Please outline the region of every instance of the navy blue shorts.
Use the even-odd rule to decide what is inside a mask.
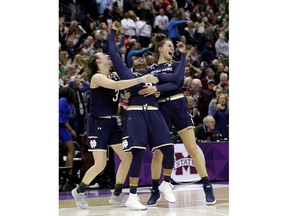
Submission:
[[[129,106],[125,116],[123,127],[123,148],[125,152],[130,151],[134,148],[143,149],[145,150],[147,145],[151,146],[152,152],[161,147],[169,145],[173,145],[173,143],[169,130],[161,113],[158,109],[156,110],[129,110]]]
[[[72,136],[66,126],[59,125],[59,137],[63,144],[69,141],[72,141],[73,140]]]
[[[88,118],[87,125],[87,139],[88,151],[99,150],[107,150],[108,146],[118,144],[122,145],[122,131],[118,125],[117,123],[117,119],[116,118],[108,119],[98,118],[89,116]]]
[[[159,109],[161,112],[168,126],[170,131],[172,132],[172,123],[178,132],[186,128],[193,127],[194,127],[194,123],[191,114],[190,115],[187,99],[184,97],[174,100],[170,100],[163,102],[159,102]]]

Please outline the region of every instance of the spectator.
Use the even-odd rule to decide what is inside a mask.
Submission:
[[[59,17],[59,41],[61,45],[61,49],[64,50],[65,50],[65,39],[67,36],[68,32],[68,28],[65,23],[65,18],[63,17]]]
[[[212,33],[212,29],[211,25],[205,25],[204,29],[205,29],[203,33],[200,36],[198,40],[198,48],[199,52],[202,52],[207,45],[205,45],[209,42],[213,44],[214,46],[214,38]]]
[[[217,131],[215,129],[215,122],[216,124],[214,117],[211,115],[207,115],[203,120],[203,124],[201,124],[194,128],[195,136],[197,141],[214,141],[218,140],[221,136],[221,134]]]
[[[228,138],[228,130],[229,118],[229,114],[228,95],[225,93],[220,93],[216,98],[216,102],[214,106],[212,107],[210,112],[209,115],[211,115],[215,118],[216,122],[215,129],[221,133],[223,139]]]
[[[190,49],[190,50],[187,55],[188,56],[186,57],[190,59],[190,63],[195,66],[198,65],[200,65],[200,57],[198,53],[198,51],[197,51],[195,46],[192,46]]]
[[[67,51],[61,51],[59,54],[59,65],[60,75],[62,78],[65,74],[66,76],[65,66],[70,63],[71,63],[71,60],[69,60],[69,55]]]
[[[104,40],[100,31],[96,31],[96,33],[94,35],[94,48],[96,52],[99,51],[100,48],[101,52],[106,52],[107,41]]]
[[[214,85],[213,92],[211,95],[211,100],[208,107],[208,114],[211,113],[212,110],[214,106],[217,106],[215,105],[216,101],[216,97],[221,93],[225,93],[223,92],[223,88],[222,87],[218,87],[217,84],[215,87]]]
[[[210,103],[212,99],[213,99],[214,95],[214,89],[216,85],[216,83],[214,79],[209,79],[211,80],[208,80],[207,86],[207,90],[206,90],[210,97]],[[209,111],[209,105],[208,107],[208,113]]]
[[[150,43],[152,30],[152,27],[149,22],[148,22],[144,20],[139,20],[139,19],[135,22],[136,26],[136,35],[140,44],[141,44],[141,47],[148,47]]]
[[[124,33],[126,37],[135,37],[136,35],[136,25],[135,21],[137,20],[133,20],[130,16],[128,12],[126,12],[124,13],[124,17],[121,21],[121,25],[122,25],[124,29]]]
[[[219,35],[219,37],[215,44],[216,54],[218,59],[225,58],[229,58],[229,47],[228,43],[225,38],[225,34],[224,32],[220,32]]]
[[[219,83],[217,84],[218,86],[223,88],[224,90],[224,86],[225,88],[228,84],[229,86],[228,75],[229,74],[222,72],[220,75],[219,79],[220,79]]]
[[[134,56],[139,56],[139,57],[144,53],[150,50],[150,47],[145,48],[141,49],[140,50],[141,46],[140,43],[137,41],[133,41],[129,43],[129,45],[131,48],[128,53],[127,55],[126,62],[128,68],[132,67],[131,66],[131,57]]]
[[[216,57],[216,55],[214,47],[212,42],[207,42],[205,45],[205,46],[201,53],[201,57],[202,61],[206,61],[209,65]]]
[[[99,15],[103,14],[105,9],[110,7],[109,1],[107,0],[96,0],[96,1],[98,5],[98,11]]]
[[[179,61],[180,61],[181,57],[181,52],[179,51],[179,47],[176,47],[176,48],[174,52],[174,60]],[[188,50],[190,48],[187,44],[186,38],[183,34],[182,36],[181,34],[180,39],[179,41],[184,43],[184,45],[185,43]],[[187,57],[186,58],[187,60]]]
[[[85,39],[82,46],[80,51],[81,55],[93,56],[95,54],[95,50],[93,44],[91,44],[89,39]]]
[[[189,111],[192,117],[194,124],[194,126],[198,126],[202,121],[201,116],[200,118],[200,113],[196,107],[195,109],[196,105],[196,104],[192,96],[186,96],[187,101],[188,103]]]
[[[70,87],[75,91],[76,99],[75,107],[76,113],[75,117],[70,119],[69,123],[76,133],[77,135],[77,142],[80,143],[85,131],[86,131],[85,124],[85,120],[87,112],[86,108],[84,103],[83,94],[80,88],[80,79],[76,76],[74,76],[70,78],[69,83],[69,87]],[[86,85],[84,84],[86,87],[85,89],[87,89],[87,83]]]
[[[208,93],[202,88],[202,84],[200,79],[196,79],[196,78],[192,80],[191,87],[191,94],[193,98],[196,103],[196,107],[195,107],[200,113],[201,120],[202,119],[208,114],[208,108],[210,100],[210,97]]]
[[[167,15],[165,15],[164,10],[162,7],[160,10],[159,8],[159,16],[158,14],[155,18],[154,27],[157,33],[162,33],[167,34],[169,19]]]
[[[67,75],[70,77],[75,76],[76,72],[76,69],[74,65],[70,64],[66,65],[64,68],[66,76]]]
[[[191,20],[187,21],[187,27],[184,28],[184,32],[183,33],[186,38],[188,46],[189,45],[193,45],[193,46],[197,45],[197,42],[195,33],[196,31],[194,27],[193,22],[194,21]]]
[[[179,10],[176,12],[175,12],[172,18],[169,22],[168,27],[168,38],[172,40],[174,46],[176,47],[176,44],[179,39],[178,25],[180,25],[188,22],[186,21],[188,20],[180,20],[181,15]]]
[[[59,89],[59,138],[62,142],[62,143],[67,149],[67,158],[65,164],[66,167],[69,167],[73,168],[73,160],[75,152],[75,149],[72,136],[75,137],[77,136],[75,131],[73,129],[69,124],[69,117],[71,114],[71,109],[70,107],[74,106],[74,105],[76,101],[76,97],[74,92],[73,89],[69,88],[70,87],[67,87]],[[68,175],[69,182],[74,188],[73,173],[73,169],[71,169]]]
[[[208,82],[211,80],[213,80],[215,84],[214,76],[215,74],[213,70],[211,69],[213,68],[208,67],[205,71],[206,76],[203,78],[201,80],[202,85],[203,89],[207,90],[208,88]]]

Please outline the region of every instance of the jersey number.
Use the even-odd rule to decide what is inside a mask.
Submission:
[[[115,94],[113,98],[112,99],[113,102],[117,102],[119,97],[119,92],[120,94],[119,90],[116,90],[115,88]]]

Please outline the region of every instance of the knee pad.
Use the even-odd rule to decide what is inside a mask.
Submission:
[[[145,150],[141,149],[132,149],[131,151],[133,156],[132,161],[130,166],[129,175],[131,177],[139,178],[140,174],[141,168],[142,163],[145,152]]]
[[[163,147],[160,149],[163,155],[163,168],[168,169],[173,169],[174,163],[174,146],[170,145],[168,146]]]

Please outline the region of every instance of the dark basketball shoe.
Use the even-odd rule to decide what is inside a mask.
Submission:
[[[216,200],[213,192],[213,188],[211,184],[206,184],[208,185],[203,185],[204,193],[205,191],[206,200],[206,204],[211,205],[216,203]]]
[[[157,189],[158,190],[150,189],[151,191],[151,195],[148,201],[147,200],[147,205],[150,206],[156,206],[157,204],[157,202],[160,198],[160,191]]]

